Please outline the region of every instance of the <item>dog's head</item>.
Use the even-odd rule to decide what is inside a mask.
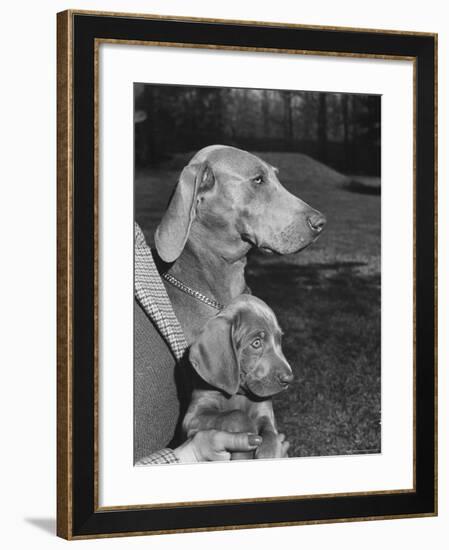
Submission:
[[[293,379],[292,371],[282,351],[281,344],[282,331],[273,312],[262,300],[250,295],[240,295],[215,317],[207,321],[198,339],[192,344],[189,350],[190,363],[203,380],[212,386],[230,395],[236,394],[239,389],[262,398],[274,395],[285,389]]]
[[[155,244],[160,257],[167,262],[173,262],[179,257],[189,237],[194,237],[207,247],[220,250],[224,258],[232,260],[244,256],[253,245],[268,253],[288,254],[297,252],[309,245],[319,236],[326,222],[326,217],[289,192],[279,182],[277,169],[256,156],[245,151],[228,146],[216,145],[204,148],[195,155],[183,171],[165,214],[156,231]]]

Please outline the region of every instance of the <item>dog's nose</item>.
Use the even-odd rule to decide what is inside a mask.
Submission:
[[[284,372],[280,374],[279,375],[279,379],[281,383],[286,385],[292,382],[294,378],[294,377],[293,373],[289,372]]]
[[[319,212],[315,212],[315,213],[308,217],[308,221],[309,225],[314,232],[320,233],[323,229],[327,221],[325,216]]]

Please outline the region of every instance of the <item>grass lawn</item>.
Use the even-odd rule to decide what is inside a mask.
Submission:
[[[379,193],[357,192],[346,177],[304,155],[293,153],[259,153],[261,157],[279,168],[281,181],[290,191],[327,215],[328,221],[326,230],[317,242],[298,255],[283,257],[264,256],[254,252],[248,261],[247,278],[253,293],[267,302],[274,310],[285,333],[283,347],[295,373],[295,380],[288,390],[274,398],[275,413],[280,429],[286,433],[291,445],[289,456],[316,456],[380,452],[380,197]],[[136,219],[152,243],[152,236],[181,170],[191,155],[178,155],[160,168],[138,174],[136,181]]]

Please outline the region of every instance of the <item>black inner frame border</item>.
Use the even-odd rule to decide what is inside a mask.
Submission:
[[[73,45],[73,256],[73,381],[72,535],[81,537],[102,534],[117,535],[136,532],[175,532],[185,530],[230,528],[242,526],[331,521],[342,519],[398,517],[435,514],[435,351],[434,347],[435,319],[434,253],[435,231],[434,225],[435,99],[435,38],[431,35],[413,35],[392,33],[274,26],[237,23],[170,20],[74,13],[72,17]],[[416,57],[416,67],[416,366],[416,492],[301,498],[275,501],[179,506],[169,506],[165,508],[95,511],[94,458],[94,165],[95,138],[94,127],[94,61],[95,39],[133,40],[255,48],[266,48]]]

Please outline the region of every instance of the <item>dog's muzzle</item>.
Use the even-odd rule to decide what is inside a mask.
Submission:
[[[307,218],[307,222],[311,230],[315,233],[321,233],[325,226],[327,221],[325,216],[319,212],[316,212]]]

